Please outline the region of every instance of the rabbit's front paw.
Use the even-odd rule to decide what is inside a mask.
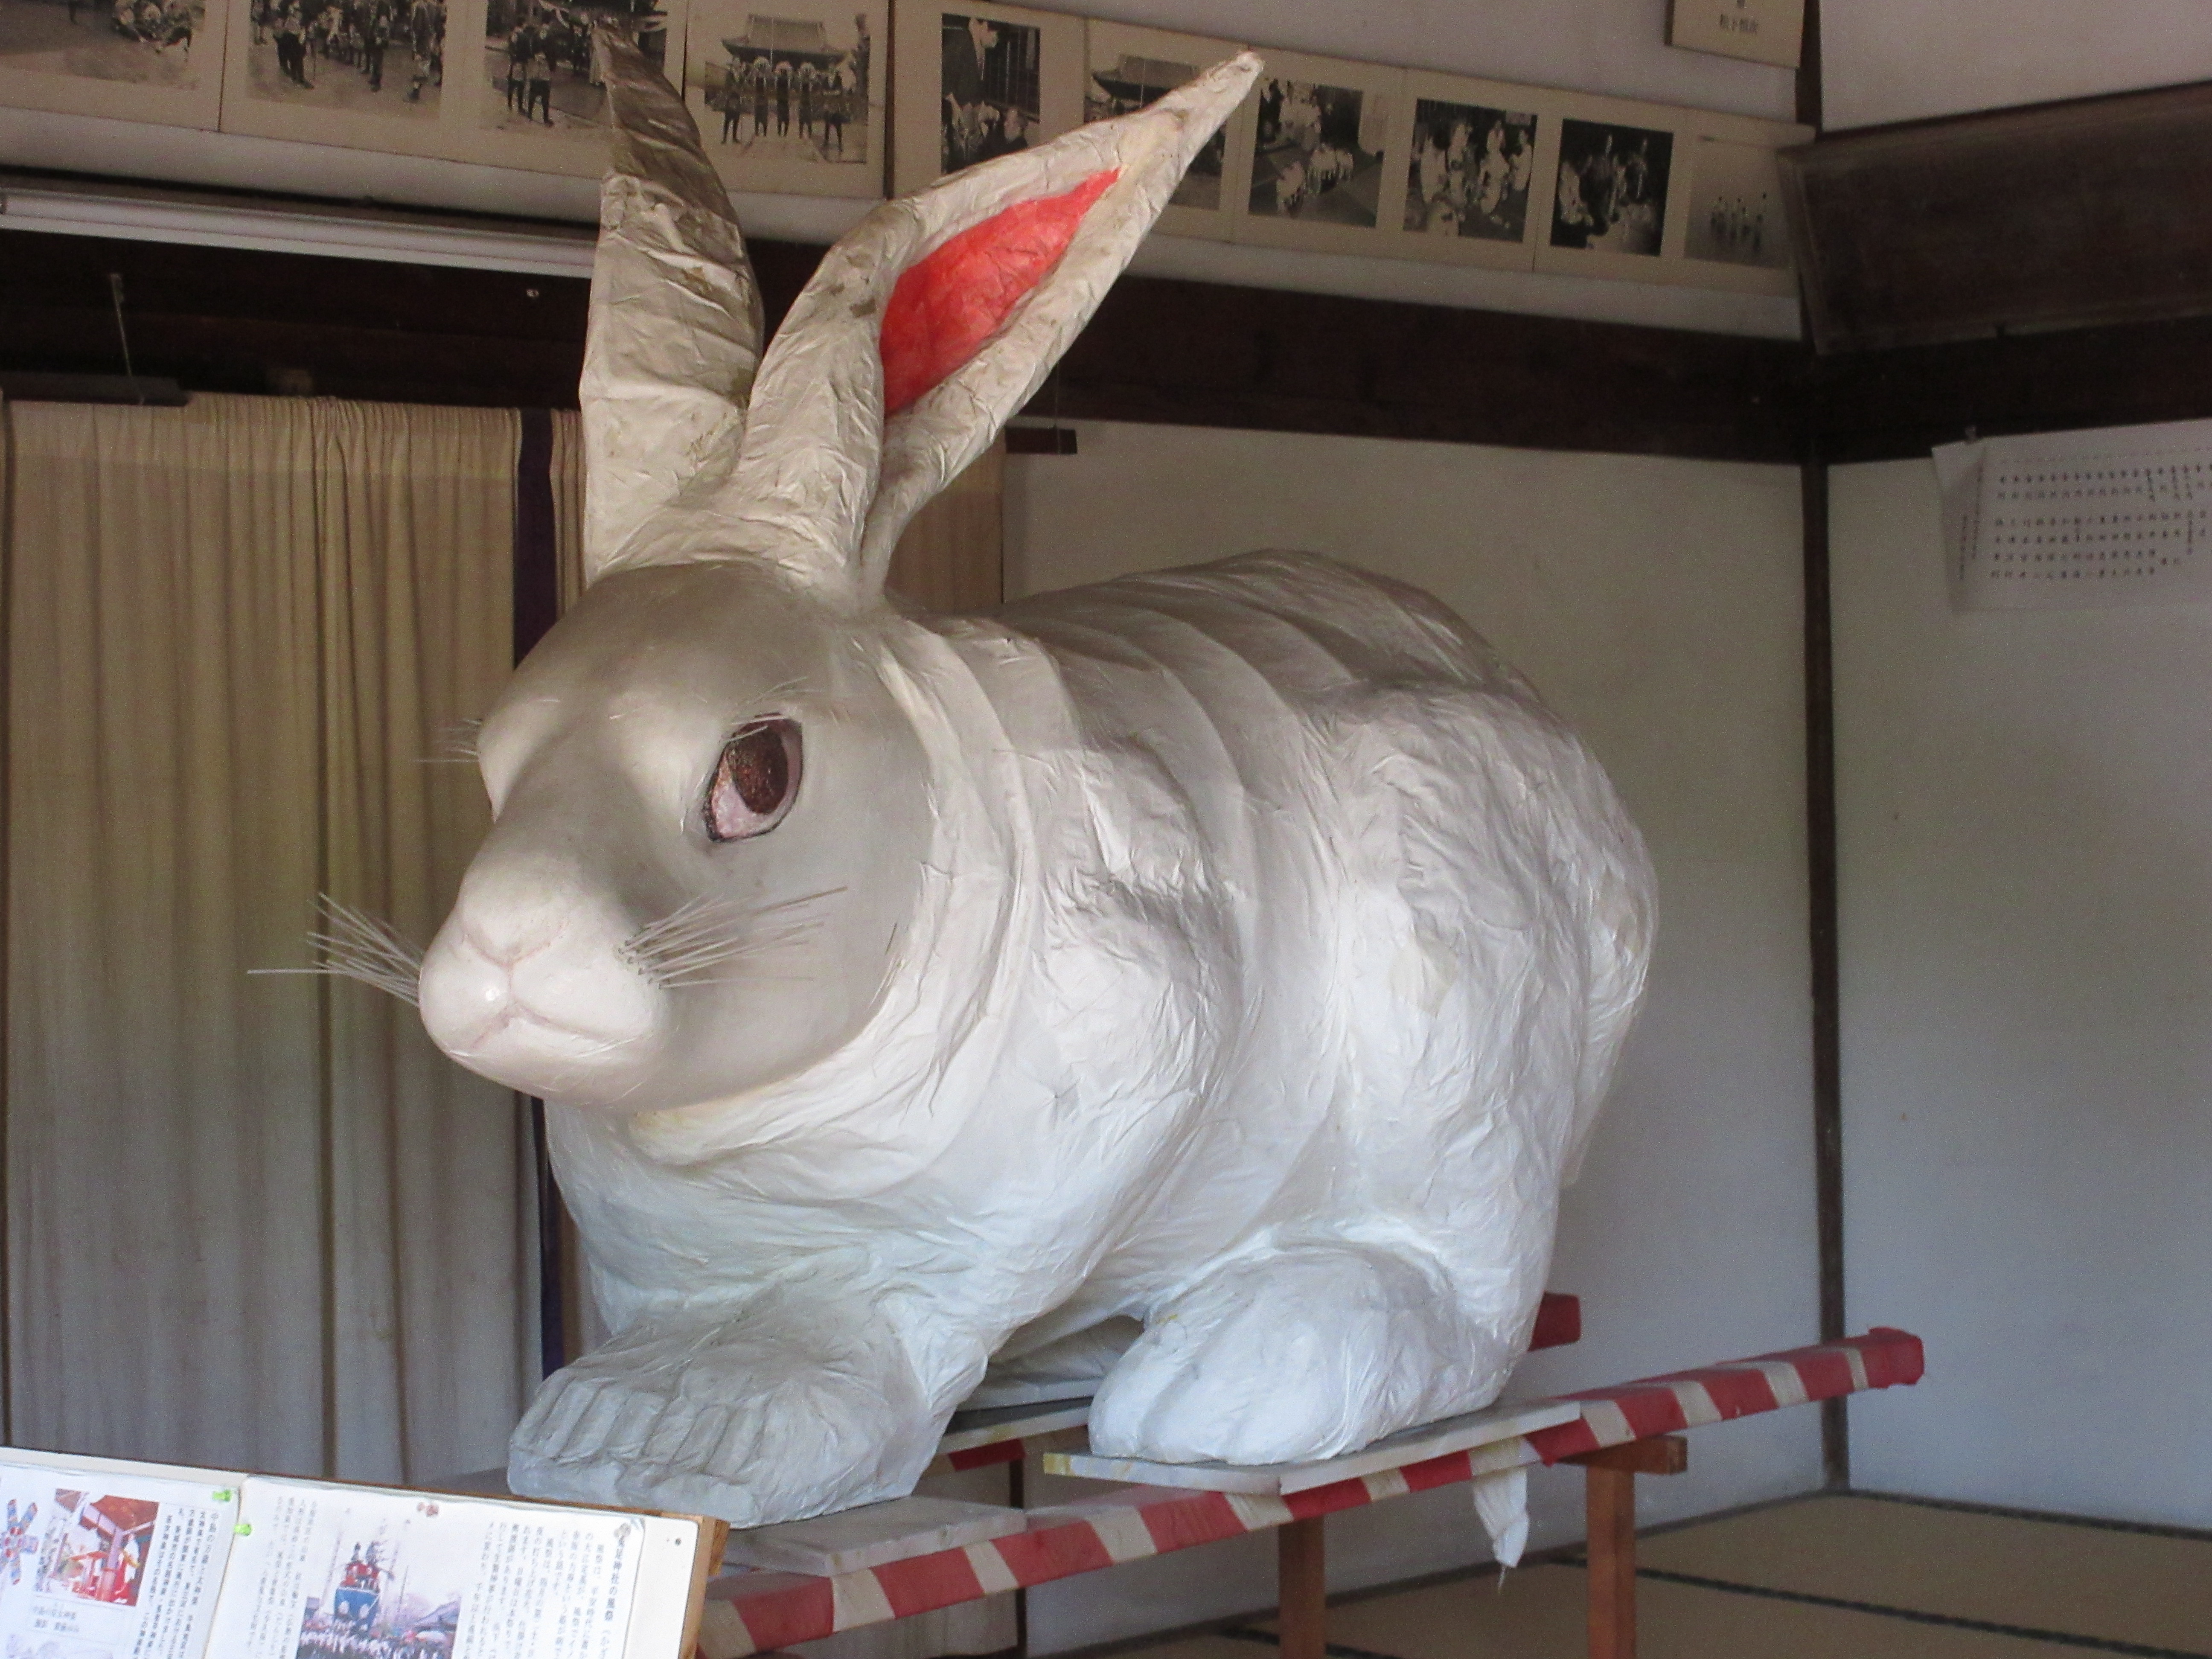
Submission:
[[[1372,1245],[1325,1243],[1302,1244],[1240,1258],[1210,1273],[1158,1313],[1100,1388],[1089,1418],[1091,1445],[1103,1455],[1180,1462],[1216,1460],[1242,1465],[1312,1461],[1352,1450],[1384,1434],[1470,1405],[1436,1399],[1437,1380],[1464,1373],[1468,1334],[1436,1268]]]
[[[736,1328],[663,1326],[630,1330],[550,1378],[510,1441],[509,1486],[521,1495],[633,1505],[716,1515],[740,1527],[772,1524],[907,1492],[932,1451],[929,1414],[903,1358],[892,1344]]]

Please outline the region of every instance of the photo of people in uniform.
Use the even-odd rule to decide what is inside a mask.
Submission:
[[[1111,26],[1093,25],[1091,33],[1091,60],[1085,85],[1085,121],[1095,121],[1132,113],[1190,80],[1208,64],[1180,62],[1114,49]],[[1225,125],[1198,153],[1170,198],[1171,205],[1214,211],[1221,207],[1227,139]]]
[[[552,3],[550,0],[488,0],[483,70],[498,96],[480,105],[479,123],[488,129],[520,133],[550,133],[605,128],[605,92],[595,78],[592,42],[593,19],[610,15],[629,22],[648,58],[659,64],[665,62],[666,15],[653,10],[651,0],[617,0],[611,4]]]
[[[1249,207],[1253,215],[1365,228],[1376,226],[1382,160],[1381,100],[1362,89],[1267,78],[1260,87]]]
[[[1782,210],[1778,166],[1772,148],[1702,138],[1695,148],[1685,251],[1686,258],[1780,270],[1790,268],[1791,257]]]
[[[809,15],[769,15],[706,1],[692,9],[688,33],[689,84],[696,103],[704,104],[701,132],[719,162],[722,147],[731,147],[744,161],[863,165],[870,161],[870,108],[879,76],[875,37],[867,15],[832,3]],[[782,0],[786,13],[809,14],[805,0]]]
[[[942,69],[940,122],[941,171],[947,173],[1028,147],[1042,120],[1042,33],[1036,27],[989,21],[964,14],[941,13]]]
[[[1562,122],[1560,161],[1551,235],[1551,246],[1654,257],[1659,255],[1665,219],[1674,137],[1670,132],[1569,118]]]
[[[1404,228],[1408,231],[1519,243],[1524,239],[1539,120],[1534,113],[1423,99],[1416,102],[1411,137]]]
[[[216,54],[192,50],[204,23],[205,0],[0,0],[0,64],[10,69],[80,76],[125,83],[183,88],[220,78]]]
[[[434,118],[444,84],[447,0],[249,0],[250,44],[246,53],[249,92],[258,99],[332,110],[418,118]]]

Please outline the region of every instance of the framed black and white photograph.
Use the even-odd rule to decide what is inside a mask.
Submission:
[[[408,121],[436,121],[444,101],[447,0],[249,0],[240,18],[245,27],[234,56],[244,69],[232,94],[301,110],[363,114]]]
[[[998,5],[945,3],[898,8],[896,187],[902,194],[921,189],[939,176],[1043,143],[1081,124],[1084,25],[1080,18]]]
[[[1093,20],[1087,23],[1083,119],[1088,122],[1127,114],[1145,106],[1242,49],[1236,43]],[[1167,234],[1228,238],[1232,231],[1237,194],[1245,177],[1242,163],[1249,161],[1253,106],[1249,101],[1231,117],[1194,159],[1158,224]]]
[[[1348,62],[1267,52],[1267,66],[1252,94],[1249,173],[1238,239],[1283,246],[1376,252],[1387,223],[1383,204],[1392,169],[1403,166],[1402,71]]]
[[[1694,144],[1685,257],[1744,266],[1786,269],[1791,262],[1782,215],[1778,167],[1771,149],[1701,138]]]
[[[688,16],[684,59],[685,94],[708,155],[721,177],[734,189],[861,197],[884,193],[885,85],[889,67],[888,5],[877,0],[693,0]]]
[[[1675,139],[1673,131],[1644,125],[1570,118],[1562,121],[1559,154],[1548,240],[1553,247],[1656,258],[1661,254],[1665,231]]]
[[[1555,95],[1538,89],[1409,70],[1403,92],[1407,126],[1401,163],[1387,183],[1382,204],[1391,252],[1407,258],[1524,270],[1533,268],[1534,242],[1549,209],[1560,126]]]
[[[0,0],[0,103],[30,108],[210,128],[216,125],[222,94],[224,17],[218,0]]]
[[[1794,267],[1784,213],[1776,142],[1741,142],[1701,134],[1691,140],[1683,256],[1708,283],[1786,294],[1795,291]]]
[[[1408,147],[1407,191],[1401,226],[1409,232],[1521,244],[1526,238],[1539,119],[1534,112],[1419,99],[1413,106]]]
[[[592,33],[599,19],[611,19],[633,35],[648,59],[674,79],[681,75],[686,0],[448,0],[447,79],[440,126],[441,153],[477,163],[574,176],[597,177],[606,167],[608,123],[605,92],[597,76]]]

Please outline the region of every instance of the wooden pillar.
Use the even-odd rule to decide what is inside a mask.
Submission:
[[[1586,1480],[1589,1659],[1634,1659],[1637,1649],[1635,1483],[1638,1474],[1674,1474],[1686,1467],[1686,1443],[1678,1436],[1664,1436],[1591,1452],[1565,1460],[1584,1468]]]
[[[1324,1516],[1291,1521],[1279,1528],[1279,1644],[1281,1659],[1324,1659],[1327,1638],[1327,1620]]]

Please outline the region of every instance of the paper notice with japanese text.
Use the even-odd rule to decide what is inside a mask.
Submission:
[[[0,1654],[6,1659],[194,1659],[205,1650],[240,1503],[235,1476],[171,1468],[156,1476],[129,1464],[90,1458],[76,1459],[11,1450],[0,1468]]]
[[[646,1526],[638,1516],[258,1477],[247,1485],[229,1577],[210,1650],[232,1659],[623,1659]]]

